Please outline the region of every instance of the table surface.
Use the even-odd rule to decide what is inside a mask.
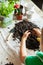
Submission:
[[[6,40],[7,35],[9,35],[9,32],[13,27],[14,26],[15,22],[12,23],[12,24],[5,28],[0,28],[0,65],[5,65],[7,63],[11,62],[14,63],[14,65],[21,65],[21,61],[19,61],[20,59],[18,58],[18,56],[17,56],[16,51],[18,53],[17,51],[20,49],[17,46],[15,46],[15,51],[10,48],[9,48],[9,46],[7,45],[7,42],[5,41]],[[34,13],[32,19],[30,21],[32,21],[33,22],[35,20],[35,22],[34,23],[39,24],[39,27],[41,27],[41,25],[43,26],[43,22],[42,23],[40,21],[43,21],[43,12],[32,1],[30,1],[30,4],[34,6]],[[32,54],[35,53],[32,51]],[[27,52],[30,52],[31,50]],[[39,21],[38,23],[37,21]],[[39,24],[39,22],[41,23]],[[36,18],[36,21],[35,18]],[[35,15],[35,17],[34,16]],[[40,24],[42,24],[40,25]],[[31,55],[31,53],[30,54]],[[9,43],[10,44],[10,43]],[[17,61],[17,62],[16,62]]]

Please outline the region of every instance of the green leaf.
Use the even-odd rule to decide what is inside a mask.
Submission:
[[[8,4],[7,8],[4,2],[3,1],[0,5],[0,15],[5,16],[7,16],[15,9],[13,8],[14,4],[13,2]]]

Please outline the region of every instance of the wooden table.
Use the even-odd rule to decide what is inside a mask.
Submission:
[[[9,31],[14,27],[15,22],[13,22],[12,24],[5,28],[0,28],[0,65],[5,65],[5,64],[10,62],[14,63],[14,65],[21,65],[21,61],[20,62],[19,55],[18,55],[19,48],[17,46],[15,46],[15,49],[11,49],[11,46],[9,47],[10,43],[9,44],[8,46],[6,40],[7,35],[9,35]],[[34,15],[36,15],[35,17],[36,17],[37,20],[35,20],[35,18],[32,19],[30,20],[31,21],[33,22],[35,20],[36,25],[38,23],[38,24],[42,24],[43,27],[43,12],[32,1],[30,1],[30,4],[34,6],[34,14],[33,14],[33,17],[34,17]],[[33,54],[33,51],[32,51],[32,54]],[[28,51],[29,52],[32,50]],[[40,18],[39,20],[38,18]],[[37,22],[40,22],[40,23]],[[30,53],[31,56],[31,53]],[[14,50],[16,50],[14,51]],[[38,20],[38,21],[37,20]],[[41,22],[42,22],[42,23]],[[40,26],[40,25],[39,25]]]

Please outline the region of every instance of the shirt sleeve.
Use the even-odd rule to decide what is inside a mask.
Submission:
[[[25,59],[25,65],[26,65],[30,64],[31,60],[31,56],[27,56]]]
[[[30,65],[34,64],[35,59],[36,61],[36,56],[27,56],[24,61],[25,65]]]

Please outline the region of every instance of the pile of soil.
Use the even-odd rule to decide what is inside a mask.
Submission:
[[[16,26],[13,28],[13,35],[14,41],[16,37],[17,38],[21,41],[21,39],[25,31],[30,30],[31,34],[29,36],[26,41],[26,46],[29,50],[30,49],[34,50],[39,49],[39,43],[36,38],[38,37],[31,32],[33,32],[33,28],[38,28],[39,30],[39,27],[33,23],[26,20],[22,20],[22,21],[14,25]]]
[[[15,65],[13,63],[9,62],[9,63],[4,64],[6,65]]]

